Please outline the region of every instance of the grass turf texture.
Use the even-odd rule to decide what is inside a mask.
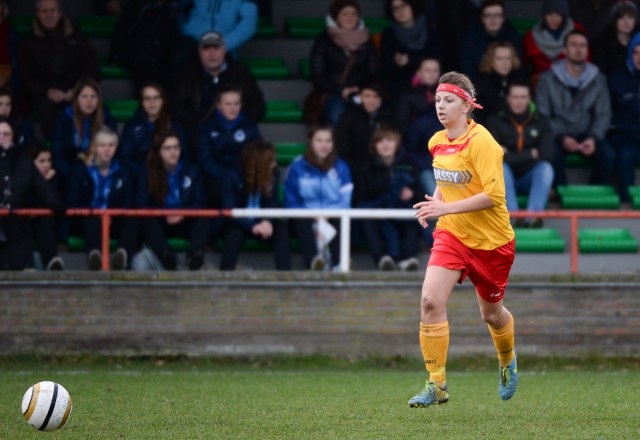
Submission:
[[[495,360],[473,359],[466,363],[474,371],[465,371],[465,362],[454,363],[448,376],[451,399],[447,404],[424,409],[409,409],[405,402],[422,388],[425,377],[418,360],[380,359],[353,362],[321,358],[315,359],[232,361],[162,361],[97,360],[66,361],[0,360],[0,439],[62,438],[67,439],[225,439],[248,438],[273,439],[407,439],[411,438],[466,439],[640,439],[640,425],[636,416],[640,413],[640,376],[636,361],[622,362],[605,361],[592,363],[536,359],[527,371],[527,357],[521,357],[519,368],[522,374],[519,391],[511,401],[501,402],[497,395],[498,374]],[[61,431],[43,434],[28,426],[20,413],[20,402],[25,389],[39,380],[52,380],[63,384],[72,395],[74,408],[70,421]]]

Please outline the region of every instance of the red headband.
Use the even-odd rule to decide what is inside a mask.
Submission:
[[[449,92],[461,98],[466,102],[470,103],[473,108],[482,109],[484,108],[481,105],[476,103],[476,98],[471,98],[471,95],[466,91],[459,87],[455,85],[446,83],[442,83],[436,88],[436,93],[442,91]]]

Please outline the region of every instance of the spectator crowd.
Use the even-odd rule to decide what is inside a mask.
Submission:
[[[255,208],[256,218],[114,217],[109,227],[115,246],[110,263],[113,270],[202,270],[209,249],[220,249],[219,270],[235,270],[243,244],[249,239],[270,243],[276,270],[292,269],[290,238],[298,239],[305,269],[332,270],[339,265],[340,222],[333,219],[260,219],[260,208],[408,208],[436,190],[436,180],[426,142],[441,128],[433,102],[441,73],[455,69],[474,80],[483,109],[474,118],[489,129],[504,151],[504,172],[508,210],[543,211],[559,185],[567,185],[566,155],[580,155],[591,165],[590,184],[615,185],[623,202],[628,202],[640,153],[640,31],[638,4],[631,0],[582,1],[542,0],[539,21],[522,33],[509,19],[504,0],[384,0],[383,11],[363,11],[357,0],[327,0],[326,26],[309,47],[312,92],[301,99],[308,128],[305,152],[287,167],[278,167],[275,148],[258,128],[266,113],[265,97],[254,75],[237,55],[256,32],[259,8],[254,1],[132,0],[96,1],[96,8],[119,17],[111,39],[108,63],[128,70],[140,106],[132,118],[119,127],[109,111],[100,83],[101,70],[96,48],[65,14],[60,0],[35,0],[32,29],[19,37],[9,21],[9,1],[0,0],[0,208],[51,208],[54,217],[0,217],[0,270],[65,269],[57,248],[72,236],[84,239],[88,269],[102,268],[100,217],[64,217],[67,208],[216,209]],[[379,270],[417,270],[420,244],[429,247],[432,233],[410,220],[363,220],[354,222],[351,242],[366,249]],[[390,25],[379,34],[370,33],[361,15],[385,15]],[[176,237],[189,242],[183,265],[171,243]],[[534,217],[513,222],[518,227],[541,227],[543,220]],[[526,206],[518,206],[518,195],[526,196]]]

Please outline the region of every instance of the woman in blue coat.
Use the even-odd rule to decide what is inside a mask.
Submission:
[[[328,209],[350,209],[353,190],[353,185],[350,170],[346,162],[336,156],[333,139],[333,129],[328,125],[319,125],[311,128],[308,137],[307,147],[304,156],[296,158],[290,165],[285,182],[285,208]],[[314,230],[315,219],[292,219],[293,229],[300,241],[305,267],[317,270],[323,270],[328,263],[323,255],[323,249],[318,247]],[[337,232],[329,244],[330,259],[333,265],[339,265],[339,244],[340,240],[339,223],[338,219],[333,219],[328,221]]]
[[[81,162],[76,163],[74,182],[71,188],[71,196],[72,206],[78,208],[104,209],[113,208],[133,208],[133,184],[131,174],[114,159],[118,143],[117,133],[107,127],[102,127],[95,134],[87,151],[80,154]],[[128,256],[132,254],[137,232],[134,221],[127,217],[112,217],[110,227],[112,236],[118,240],[118,248],[113,254],[111,266],[113,270],[125,270],[128,265]],[[89,270],[99,270],[102,265],[103,256],[100,250],[102,246],[102,219],[98,216],[87,216],[82,218],[83,222],[83,234],[88,254],[88,264]]]
[[[139,208],[172,209],[202,209],[204,205],[203,185],[198,169],[182,157],[182,146],[177,132],[166,132],[157,134],[149,152],[146,169],[139,177],[136,205]],[[148,217],[143,220],[143,238],[165,268],[171,270],[177,270],[177,255],[169,245],[168,238],[173,237],[189,238],[190,244],[186,257],[188,270],[198,270],[203,267],[205,248],[209,235],[209,221],[203,217],[186,217],[175,215],[164,217]]]
[[[139,98],[139,108],[132,118],[125,125],[122,133],[120,147],[118,151],[118,160],[136,174],[141,172],[146,166],[146,161],[155,133],[162,133],[170,131],[175,132],[180,141],[181,149],[181,159],[189,159],[189,150],[186,135],[184,129],[170,114],[169,105],[164,88],[160,84],[149,83],[141,86]]]
[[[236,208],[256,209],[256,217],[249,218],[228,219],[223,231],[223,245],[220,263],[220,270],[231,270],[235,269],[242,244],[249,237],[264,241],[270,241],[274,248],[275,266],[277,270],[291,270],[291,263],[289,245],[288,224],[286,219],[269,219],[260,217],[259,208],[279,208],[278,195],[279,174],[276,161],[276,151],[272,144],[257,140],[246,144],[242,152],[243,177],[241,183],[223,194],[223,208],[229,209]]]
[[[115,132],[117,128],[116,122],[104,106],[101,89],[98,83],[92,79],[87,78],[79,81],[73,89],[72,102],[58,114],[51,141],[52,156],[54,167],[60,175],[62,191],[66,190],[74,167],[80,154],[87,154],[94,136],[102,127],[106,126]]]
[[[242,172],[241,153],[244,146],[249,141],[261,138],[258,126],[242,113],[242,91],[236,85],[224,85],[219,90],[215,105],[211,112],[198,126],[198,138],[197,155],[200,168],[203,173],[209,207],[219,207],[221,202],[221,193],[238,185],[241,181]]]

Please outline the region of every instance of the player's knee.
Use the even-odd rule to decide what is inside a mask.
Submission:
[[[490,311],[486,310],[482,310],[481,313],[483,321],[489,325],[495,327],[499,321],[500,315],[500,314],[495,311],[491,310]]]
[[[443,305],[438,301],[436,301],[433,297],[429,296],[422,296],[421,301],[421,308],[424,314],[427,314],[431,312],[437,311]]]

